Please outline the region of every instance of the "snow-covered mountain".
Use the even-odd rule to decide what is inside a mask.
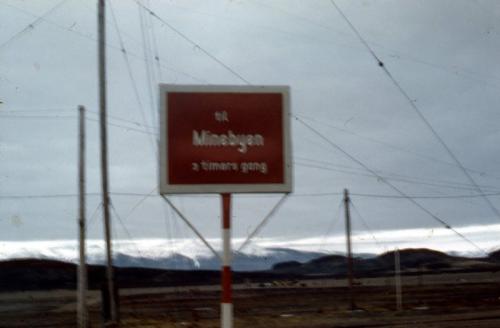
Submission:
[[[113,241],[113,253],[114,265],[122,267],[139,267],[186,270],[216,270],[220,268],[221,264],[219,256],[211,252],[200,241],[189,239],[171,241],[159,240]],[[233,251],[233,269],[240,271],[253,271],[270,269],[275,263],[290,261],[306,262],[313,259],[328,254],[324,252],[303,250],[283,247],[269,247],[253,245],[241,252]],[[30,241],[28,242],[0,242],[0,259],[28,258],[43,259],[52,259],[78,263],[78,246],[76,241]],[[104,242],[91,240],[87,242],[87,263],[92,264],[103,264],[105,260]],[[218,241],[212,241],[216,250]]]
[[[149,257],[129,255],[122,253],[115,253],[114,260],[115,265],[125,267],[141,267],[170,269],[193,270],[201,269],[210,270],[216,270],[220,269],[221,263],[218,257],[210,256],[197,257],[193,258],[177,253],[170,254],[163,256]],[[239,252],[233,254],[233,258],[232,269],[239,271],[253,271],[270,269],[273,265],[280,262],[291,261],[306,262],[315,258],[325,255],[324,253],[315,252],[299,251],[291,249],[274,248],[272,249],[266,249],[266,255],[258,255]],[[100,263],[103,261],[94,261],[94,263]]]
[[[183,239],[155,239],[113,240],[114,265],[125,267],[139,267],[188,270],[205,269],[220,269],[219,253],[221,248],[220,239],[208,239],[207,241],[215,250],[215,254],[199,240],[187,238]],[[295,261],[303,263],[325,255],[344,254],[345,240],[343,236],[323,237],[325,236],[298,239],[282,238],[260,238],[253,240],[243,251],[238,251],[244,240],[240,238],[233,238],[233,269],[240,271],[268,270],[275,264],[281,262]],[[366,258],[399,248],[429,248],[452,254],[470,257],[484,256],[475,249],[471,251],[464,242],[444,229],[433,229],[433,239],[425,229],[406,230],[377,232],[378,243],[374,244],[372,235],[359,233],[353,235],[354,256]],[[54,240],[52,241],[0,241],[0,260],[20,258],[51,259],[78,263],[78,243],[74,240]],[[87,260],[89,264],[105,264],[105,249],[103,240],[87,240],[86,244]],[[493,239],[482,240],[474,237],[476,232],[484,232],[485,228],[464,228],[460,230],[465,233],[488,252],[495,250]]]

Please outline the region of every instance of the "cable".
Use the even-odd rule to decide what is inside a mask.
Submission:
[[[475,190],[474,186],[464,183],[457,182],[448,180],[436,179],[425,178],[382,171],[380,170],[376,170],[379,174],[385,178],[417,184],[422,184],[426,183],[435,186],[442,186],[461,189],[470,190]],[[331,164],[325,161],[322,165],[320,161],[308,160],[309,161],[317,162],[321,164],[311,163],[304,163],[296,161],[292,162],[296,165],[320,169],[340,172],[354,175],[365,176],[372,176],[367,174],[359,173],[359,169],[351,167]],[[488,186],[484,185],[481,187],[487,189],[490,191],[500,191],[494,186]],[[344,167],[347,169],[338,169],[335,167]],[[421,182],[426,181],[428,182]]]
[[[95,209],[93,213],[88,221],[89,222],[86,226],[87,231],[90,227],[91,227],[94,222],[95,218],[96,218],[99,211],[102,207],[102,202],[100,202]]]
[[[333,0],[330,1],[337,11],[343,18],[357,36],[360,41],[367,49],[390,80],[400,92],[414,111],[427,127],[449,155],[461,170],[471,184],[475,186],[476,190],[482,195],[484,200],[496,216],[500,219],[500,212],[486,196],[483,191],[472,177],[467,171],[463,165],[445,142],[430,123],[419,108],[399,83],[393,76],[381,60],[377,56],[368,43],[364,39],[359,32]]]
[[[449,67],[439,64],[434,63],[421,59],[396,51],[389,49],[382,45],[372,42],[370,43],[382,48],[387,49],[386,53],[388,57],[401,61],[408,61],[429,67],[445,72],[454,76],[459,76],[463,78],[477,83],[483,85],[494,88],[500,87],[499,80],[497,77],[487,76],[481,76],[481,78],[476,77],[475,75],[479,75],[480,73],[469,71],[463,68],[457,67]],[[486,80],[492,80],[496,82],[494,82]]]
[[[41,120],[56,120],[60,119],[65,120],[71,119],[69,120],[77,119],[76,115],[67,116],[69,115],[12,115],[10,114],[4,115],[0,113],[0,118],[5,119],[14,119],[16,120],[21,119],[34,120],[32,119]],[[140,129],[133,127],[126,126],[121,124],[113,123],[108,121],[107,124],[109,126],[121,128],[125,129],[129,131],[133,131],[145,134],[156,135],[156,133],[145,130]],[[94,118],[86,117],[85,119],[92,122],[99,122],[99,120]],[[127,121],[133,124],[137,125],[137,123],[132,121]],[[126,121],[128,120],[122,119],[118,119],[122,121]]]
[[[237,252],[240,252],[251,242],[252,238],[256,236],[263,228],[274,215],[283,204],[285,202],[289,195],[289,193],[286,193],[275,205],[271,210],[265,217],[257,226],[252,233],[250,233],[246,240],[243,243],[238,249]]]
[[[157,187],[155,187],[150,191],[151,192],[147,194],[135,204],[134,205],[131,209],[127,214],[125,217],[125,219],[128,219],[137,208],[147,199],[157,190]]]
[[[14,115],[9,114],[5,115],[0,115],[1,119],[29,119],[46,120],[63,119],[61,120],[70,119],[77,119],[76,115],[72,116],[63,115],[65,116],[57,115]]]
[[[139,95],[137,84],[135,79],[133,73],[124,43],[119,29],[118,24],[114,10],[112,5],[112,1],[109,1],[112,17],[115,29],[117,34],[121,49],[122,54],[126,65],[129,78],[131,82],[132,87],[138,106],[143,123],[143,127],[147,128],[148,134],[152,135],[156,135],[156,133],[151,133],[148,128],[147,122],[141,99]],[[151,145],[154,154],[158,157],[157,151],[157,147],[155,147],[155,137],[152,137],[152,141]],[[147,57],[146,57],[145,63],[147,63]]]
[[[129,239],[132,243],[136,249],[138,253],[141,258],[145,258],[144,257],[138,246],[138,245],[134,239],[125,225],[125,224],[120,217],[116,209],[111,201],[109,202],[110,206],[119,222],[127,235]]]
[[[413,199],[459,199],[474,198],[483,197],[480,195],[477,194],[473,195],[437,195],[427,196],[423,195],[419,196],[407,196]],[[404,199],[407,197],[395,195],[390,195],[368,194],[364,194],[354,193],[350,195],[353,195],[359,197],[375,198],[398,199]],[[500,196],[500,192],[496,192],[498,193],[491,193],[485,195],[489,196]]]
[[[162,194],[161,196],[175,212],[181,219],[196,235],[209,250],[213,253],[215,257],[222,261],[221,255],[217,252],[203,236],[189,220],[180,211],[172,202],[167,196]]]
[[[350,198],[349,197],[349,202],[359,218],[361,222],[367,231],[368,231],[372,238],[379,247],[385,251],[387,251],[387,247],[379,242],[372,231],[372,230],[369,226],[366,221],[360,213]]]
[[[317,123],[354,136],[358,137],[358,138],[367,140],[371,142],[379,144],[395,150],[411,154],[420,158],[434,162],[449,166],[458,167],[455,163],[453,163],[435,158],[431,156],[426,155],[398,146],[370,137],[362,135],[344,128],[341,128],[331,124],[325,122],[325,119],[318,120],[318,119],[308,116],[300,114],[295,114],[305,119]],[[469,168],[465,168],[469,171],[483,176],[487,175],[496,179],[500,179],[500,177],[496,177],[491,175],[484,172]]]
[[[151,16],[147,16],[149,17],[149,21],[151,28],[151,34],[154,57],[157,65],[157,74],[158,74],[157,79],[160,83],[163,79],[162,78],[162,74],[160,64],[160,54],[156,38],[155,27],[154,29],[154,24],[151,19]]]
[[[138,10],[142,40],[143,57],[148,58],[153,58],[150,54],[150,42],[148,33],[146,31],[146,22],[142,8],[138,5]],[[155,104],[153,90],[153,85],[154,83],[152,75],[152,70],[151,68],[152,64],[149,60],[145,62],[146,74],[146,78],[148,86],[148,92],[150,100],[150,104],[151,118],[152,123],[154,126],[155,116]]]
[[[97,42],[96,38],[78,31],[74,30],[70,27],[67,27],[47,19],[46,18],[9,4],[4,3],[0,3],[2,5],[12,8],[32,17],[40,18],[44,22],[62,30],[72,33],[80,37]],[[162,64],[161,67],[163,69],[168,70],[187,77],[195,81],[207,84],[209,83],[205,80],[197,77],[183,71],[178,70],[172,67]],[[107,43],[106,42],[106,46],[110,49],[118,51],[123,51],[120,47]],[[132,52],[128,52],[128,55],[135,58],[143,61],[148,60]]]
[[[336,29],[332,26],[330,26],[319,23],[319,20],[306,17],[292,13],[281,8],[277,6],[272,5],[267,2],[265,3],[260,1],[254,0],[249,1],[252,2],[261,6],[275,11],[276,12],[280,13],[283,15],[291,17],[305,22],[309,24],[323,29],[330,32],[334,31],[335,32],[341,34],[346,35],[348,34],[344,32]]]
[[[210,58],[231,73],[236,77],[246,84],[251,85],[251,83],[246,79],[211,53],[207,50],[202,47],[186,35],[156,14],[156,13],[147,7],[142,4],[137,0],[132,0],[135,2],[142,8],[152,16],[161,22],[171,30],[175,33],[193,46],[203,52],[206,56]]]
[[[66,2],[69,0],[62,0],[57,4],[53,7],[40,16],[39,16],[33,21],[20,31],[15,34],[10,38],[6,41],[0,45],[0,51],[1,51],[11,43],[22,36],[24,34],[32,30],[39,24],[44,20],[44,18],[48,16],[55,11],[60,7]]]
[[[477,198],[482,196],[477,194],[473,195],[406,195],[413,199],[458,199]],[[367,198],[390,199],[406,199],[406,197],[399,195],[376,194],[364,193],[350,193],[350,196],[353,196]],[[317,197],[336,196],[343,195],[343,193],[337,192],[325,192],[321,193],[309,193],[295,194],[291,194],[290,197]],[[487,194],[489,196],[500,196],[500,192]]]
[[[122,128],[127,130],[141,133],[151,135],[155,135],[155,133],[135,128],[122,125],[114,123],[108,122],[107,121],[107,125],[114,127]],[[99,123],[99,121],[100,120],[87,117],[85,119],[89,121]]]
[[[173,239],[171,222],[168,209],[166,203],[162,202],[162,206],[164,222],[165,231],[166,239],[168,246],[169,246],[170,256],[172,256],[173,262],[173,270],[177,269],[176,263],[173,250],[174,249],[173,244]]]
[[[477,198],[482,196],[480,195],[409,195],[405,196],[397,195],[377,194],[369,193],[349,193],[352,196],[368,198],[391,199],[405,199],[408,197],[415,199],[458,199]],[[73,198],[78,197],[78,194],[39,194],[37,195],[0,195],[0,199],[30,199]],[[109,195],[120,196],[142,197],[145,198],[139,202],[144,202],[147,198],[156,197],[160,197],[160,196],[152,193],[156,190],[156,186],[153,191],[149,193],[121,192],[110,192]],[[289,194],[289,197],[322,197],[343,195],[343,193],[337,192],[320,192],[316,193],[295,193]],[[189,195],[189,197],[208,198],[213,198],[218,196],[216,195]],[[240,197],[249,197],[253,198],[258,197],[269,197],[266,195],[240,195]],[[86,193],[85,196],[102,196],[97,192],[92,193]],[[488,196],[500,196],[500,192],[486,194]],[[179,195],[176,197],[183,197]],[[136,207],[137,205],[132,206]]]
[[[393,184],[382,177],[377,173],[371,169],[365,164],[326,137],[307,123],[296,116],[294,118],[320,138],[329,144],[334,148],[342,153],[347,157],[362,167],[388,186],[402,196],[421,210],[426,213],[437,222],[444,226],[447,230],[448,229],[452,231],[464,240],[473,246],[477,249],[486,254],[488,253],[485,251],[465,236],[455,229],[442,219],[436,215],[431,212],[426,208],[415,200],[411,198]]]
[[[28,110],[21,109],[19,110],[0,110],[0,117],[8,117],[10,116],[18,118],[51,118],[62,116],[63,118],[68,117],[75,118],[76,108],[67,108],[51,109],[43,108],[35,111],[34,109]],[[131,124],[137,127],[144,127],[146,130],[151,129],[156,129],[153,126],[145,124],[140,123],[136,121],[127,119],[114,115],[107,115],[108,119],[114,120]],[[99,112],[95,110],[86,109],[86,113],[87,113],[99,116]],[[71,111],[74,113],[65,113]],[[40,115],[32,115],[34,114],[42,114]]]
[[[133,120],[124,119],[124,118],[114,115],[107,115],[108,117],[108,119],[110,119],[127,123],[132,124],[135,126],[142,127],[146,129],[147,130],[155,129],[155,127],[148,125],[143,124]],[[98,116],[99,115],[99,111],[87,110],[88,113],[93,114]]]
[[[60,198],[72,198],[80,196],[77,194],[40,194],[38,195],[0,195],[0,199],[41,199]],[[84,195],[89,196],[100,196],[100,193],[87,193]]]
[[[397,181],[417,185],[422,185],[452,189],[457,190],[466,190],[470,191],[475,189],[469,187],[465,187],[447,184],[434,183],[417,181],[409,179],[401,178],[389,177],[378,174],[380,178],[379,183],[381,178],[382,179]],[[373,175],[360,173],[337,169],[316,165],[305,164],[299,163],[294,163],[300,166],[308,167],[325,170],[329,171],[338,172],[359,176],[369,177],[373,177]],[[494,192],[499,191],[496,189],[489,189]]]
[[[343,201],[343,199],[341,199],[338,206],[336,216],[331,220],[329,225],[326,231],[324,236],[323,236],[321,244],[320,249],[324,249],[328,235],[330,235],[333,230],[333,229],[340,220],[340,216],[341,216],[340,212],[342,207]],[[343,195],[343,193],[336,193],[336,195]]]
[[[294,160],[294,164],[299,165],[306,167],[311,167],[315,168],[328,170],[330,169],[352,174],[357,174],[357,170],[358,171],[362,170],[353,167],[342,165],[336,165],[325,161],[321,161],[305,158],[296,157],[300,162]],[[414,179],[419,182],[423,180],[434,182],[438,182],[452,186],[465,187],[472,187],[473,190],[475,190],[472,186],[466,183],[452,181],[448,180],[424,178],[415,176],[401,174],[395,173],[379,170],[377,170],[378,173],[387,177],[391,177],[407,179]],[[497,188],[494,186],[488,186],[484,185],[481,187],[492,190]],[[333,169],[337,167],[343,168],[344,169]],[[351,171],[345,171],[344,168],[348,170],[353,170]],[[303,160],[306,163],[302,163]]]
[[[42,108],[37,110],[31,109],[9,110],[0,110],[0,114],[17,114],[22,113],[20,114],[31,113],[35,113],[39,114],[41,112],[52,112],[71,111],[75,111],[75,108]]]
[[[375,171],[385,178],[398,181],[401,181],[414,184],[421,184],[433,186],[439,186],[457,189],[468,190],[475,190],[474,186],[464,183],[448,180],[429,178],[424,178],[415,176],[405,175],[377,170]],[[296,165],[332,171],[335,171],[349,174],[363,176],[372,176],[366,174],[360,173],[358,169],[347,167],[349,169],[335,169],[336,165],[330,164],[301,163],[301,162],[294,161],[293,163]],[[496,186],[490,185],[481,185],[482,188],[491,192],[500,191]]]

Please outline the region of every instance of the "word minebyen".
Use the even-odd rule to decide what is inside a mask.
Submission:
[[[236,134],[229,130],[228,130],[227,134],[214,134],[207,130],[203,130],[199,131],[193,130],[192,137],[192,142],[194,146],[209,146],[232,147],[238,147],[237,150],[242,153],[247,153],[248,147],[255,146],[264,146],[264,137],[259,134]]]

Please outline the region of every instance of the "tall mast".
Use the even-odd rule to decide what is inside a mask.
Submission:
[[[349,193],[348,189],[344,189],[344,197],[345,219],[346,238],[347,250],[347,260],[348,278],[350,301],[350,307],[352,311],[355,308],[353,292],[353,263],[351,241],[351,230],[350,205]]]
[[[85,110],[83,106],[79,106],[79,153],[78,157],[79,177],[79,215],[78,219],[79,239],[79,256],[78,279],[77,319],[79,328],[88,328],[88,316],[86,298],[88,285],[87,280],[87,270],[85,250],[85,237],[86,229],[85,222],[86,218],[85,209]]]
[[[107,265],[106,272],[108,295],[109,302],[108,307],[110,311],[110,321],[116,323],[118,320],[117,309],[115,296],[114,277],[112,260],[111,237],[111,228],[109,206],[108,162],[107,153],[107,103],[106,80],[106,45],[105,12],[105,0],[98,0],[98,55],[99,89],[100,126],[101,163],[102,185],[102,197],[104,220]]]

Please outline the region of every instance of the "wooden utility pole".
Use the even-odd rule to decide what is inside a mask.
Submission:
[[[349,193],[348,189],[344,189],[344,197],[345,219],[346,238],[347,250],[347,267],[349,290],[350,302],[350,306],[351,310],[354,310],[355,306],[353,291],[353,263],[351,243],[351,232],[350,205]]]
[[[78,219],[79,235],[79,261],[78,274],[77,319],[79,328],[88,328],[88,316],[86,298],[88,285],[87,280],[87,270],[85,250],[85,237],[86,229],[85,222],[86,218],[85,207],[85,192],[86,188],[85,181],[85,110],[83,106],[79,106],[79,153],[78,157],[79,177],[79,215]]]
[[[400,257],[400,253],[398,248],[396,248],[394,252],[395,260],[395,278],[396,300],[396,305],[397,311],[401,311],[402,309],[402,289],[401,274]]]
[[[99,83],[100,129],[101,161],[102,187],[102,197],[104,220],[105,239],[106,247],[107,268],[106,273],[107,281],[108,297],[109,303],[107,308],[110,310],[110,323],[118,323],[117,305],[115,295],[114,277],[112,260],[111,239],[111,229],[109,205],[108,167],[107,158],[107,115],[106,111],[107,107],[106,76],[106,45],[105,12],[105,0],[98,0],[98,61]]]

